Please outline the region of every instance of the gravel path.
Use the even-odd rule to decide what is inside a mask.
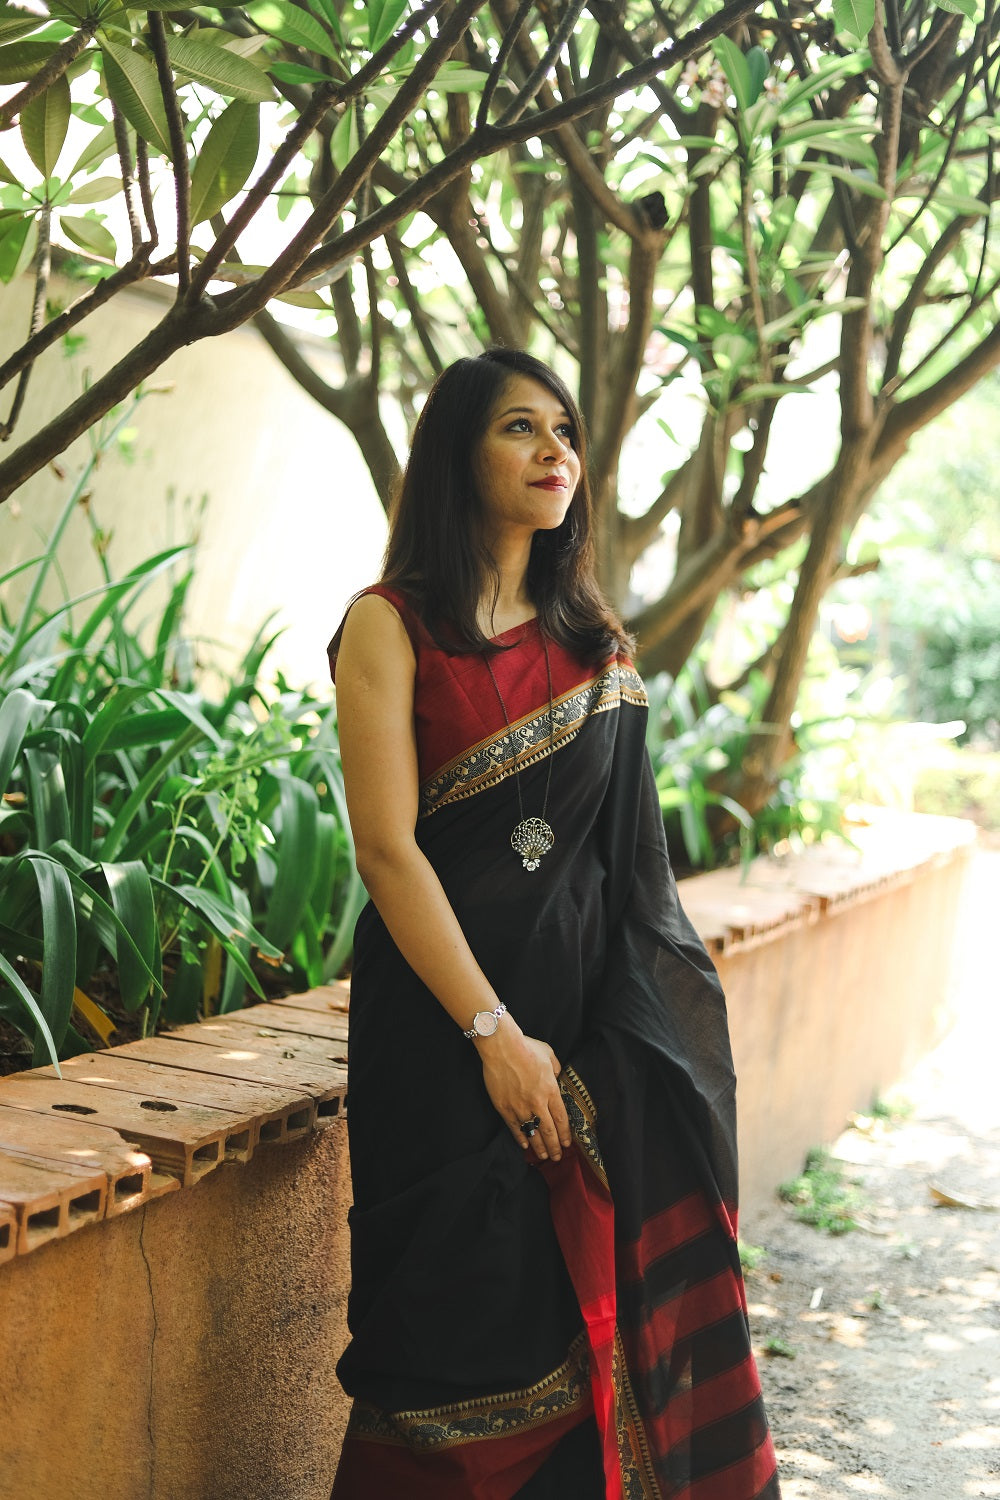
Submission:
[[[861,1121],[832,1147],[864,1194],[863,1229],[836,1237],[794,1221],[790,1207],[778,1203],[743,1224],[746,1241],[763,1249],[763,1260],[746,1277],[756,1346],[782,1473],[784,1500],[835,1500],[876,1495],[881,1500],[959,1500],[1000,1496],[1000,967],[995,954],[1000,911],[1000,850],[983,850],[975,857],[962,913],[962,931],[952,997],[957,1023],[937,1051],[889,1095],[910,1107],[902,1119]],[[932,1188],[954,1201],[941,1205]]]

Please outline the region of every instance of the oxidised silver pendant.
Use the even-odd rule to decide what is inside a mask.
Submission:
[[[554,834],[549,824],[543,818],[533,817],[524,820],[517,825],[511,836],[511,845],[515,852],[522,856],[523,867],[530,871],[537,869],[541,859],[554,845]]]

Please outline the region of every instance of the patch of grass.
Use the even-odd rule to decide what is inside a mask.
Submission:
[[[793,1206],[795,1218],[833,1235],[843,1234],[858,1227],[858,1215],[864,1207],[864,1201],[857,1182],[845,1176],[842,1164],[836,1162],[824,1148],[814,1148],[807,1154],[803,1174],[781,1185],[778,1190],[779,1197]]]
[[[766,1342],[763,1347],[766,1354],[773,1357],[781,1357],[789,1359],[796,1359],[797,1351],[784,1340],[776,1336],[772,1336]]]
[[[738,1239],[737,1243],[739,1256],[742,1270],[745,1275],[751,1271],[757,1269],[765,1259],[766,1251],[763,1247],[755,1246]]]
[[[912,1115],[914,1106],[911,1101],[900,1095],[891,1094],[885,1097],[878,1097],[873,1100],[870,1110],[870,1115],[875,1119],[883,1120],[887,1123],[893,1123],[907,1119]]]

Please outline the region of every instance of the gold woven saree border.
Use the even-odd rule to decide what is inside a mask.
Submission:
[[[531,1387],[436,1408],[390,1413],[360,1401],[354,1402],[348,1427],[348,1436],[374,1442],[406,1447],[417,1452],[439,1452],[469,1442],[507,1437],[539,1427],[577,1409],[582,1410],[591,1400],[586,1339],[582,1332],[573,1342],[566,1362]]]
[[[546,703],[465,751],[430,777],[420,788],[420,817],[425,817],[454,802],[464,800],[501,782],[516,770],[524,770],[550,754],[550,706]],[[551,750],[552,754],[571,742],[591,715],[617,709],[623,701],[643,708],[647,703],[645,688],[635,669],[615,662],[594,678],[552,701]]]
[[[589,1093],[579,1075],[570,1067],[566,1067],[560,1076],[560,1086],[572,1133],[576,1137],[585,1161],[604,1187],[608,1189],[608,1181],[600,1151],[596,1129],[596,1109]]]

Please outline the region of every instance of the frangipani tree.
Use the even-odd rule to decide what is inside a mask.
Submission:
[[[453,356],[490,341],[529,344],[575,371],[591,434],[604,583],[625,604],[631,570],[673,517],[678,553],[673,581],[633,614],[646,667],[679,670],[723,592],[793,543],[802,553],[789,621],[760,664],[771,678],[770,700],[731,791],[751,809],[765,800],[781,762],[819,600],[845,562],[852,527],[912,436],[997,364],[994,141],[998,19],[971,0],[901,7],[894,0],[662,6],[657,0],[576,0],[535,6],[523,0],[343,3],[339,0],[258,0],[243,9],[73,3],[40,15],[9,7],[0,13],[0,80],[19,88],[0,110],[0,126],[17,124],[39,177],[0,194],[0,273],[34,268],[38,290],[32,335],[0,368],[0,384],[18,380],[70,328],[126,285],[156,275],[177,286],[174,302],[157,327],[71,406],[0,462],[3,499],[182,345],[255,319],[286,366],[355,436],[386,501],[399,463],[388,434],[386,402],[412,409],[437,370]],[[834,459],[776,498],[763,485],[782,404],[819,387],[833,384]],[[665,419],[665,403],[681,388],[700,392],[700,415],[691,435],[673,433],[673,461],[626,510],[620,503],[621,454],[633,431]],[[320,307],[343,358],[344,378],[331,384],[267,303],[289,293]],[[50,242],[61,238],[85,251],[102,274],[75,306],[44,320]],[[273,216],[279,247],[262,267],[244,262],[240,241]],[[79,162],[61,163],[70,116],[92,133]],[[124,243],[94,206],[103,194],[121,200]],[[285,133],[261,154],[260,120]],[[152,189],[167,173],[173,203]]]

